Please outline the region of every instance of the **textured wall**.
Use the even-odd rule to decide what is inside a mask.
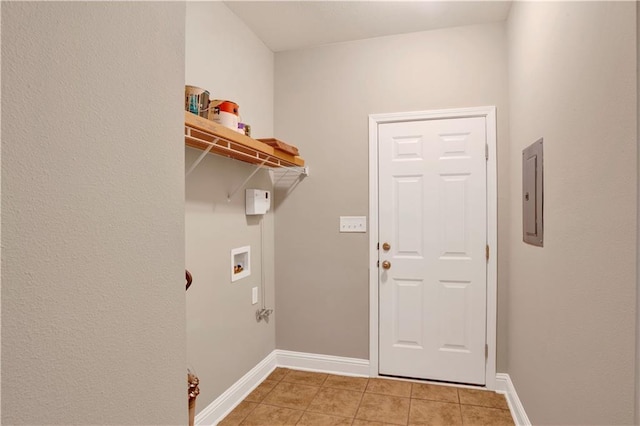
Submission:
[[[183,223],[184,183],[181,103],[184,77],[184,5],[177,3],[147,3],[3,2],[2,9],[2,424],[186,424],[187,416],[185,377],[184,227]]]
[[[261,277],[260,220],[264,220],[264,269],[267,305],[274,307],[273,273],[273,212],[263,216],[245,216],[244,189],[240,189],[231,201],[227,203],[227,194],[243,182],[255,170],[252,165],[209,154],[186,180],[185,220],[186,232],[186,266],[193,273],[194,283],[187,293],[187,332],[189,365],[194,368],[201,381],[201,393],[197,401],[197,412],[205,407],[275,349],[275,313],[269,323],[255,321],[255,311],[261,305],[251,305],[251,288],[260,286]],[[269,137],[273,135],[273,53],[221,2],[193,2],[187,4],[186,59],[186,83],[208,89],[213,98],[233,100],[239,104],[242,120],[251,124],[254,137]],[[251,246],[251,276],[234,282],[230,282],[230,250],[247,245]],[[272,189],[267,171],[259,171],[245,188]],[[189,168],[201,152],[187,147],[185,168]]]
[[[495,105],[498,112],[499,215],[501,220],[499,228],[500,256],[504,255],[507,228],[505,196],[508,192],[507,89],[505,32],[502,23],[456,28],[373,39],[276,54],[276,85],[275,122],[276,136],[299,145],[312,174],[284,200],[279,201],[276,217],[276,278],[278,315],[277,347],[283,349],[369,359],[369,343],[368,234],[339,234],[338,229],[339,215],[368,215],[368,115],[374,113]],[[500,304],[498,369],[503,372],[506,355],[506,327],[504,305]],[[499,290],[501,299],[505,294],[506,266],[502,256],[499,263]]]
[[[636,280],[637,283],[636,288],[636,357],[635,396],[635,424],[640,424],[640,274],[637,273]],[[640,7],[636,6],[636,71],[637,75],[636,86],[637,94],[636,105],[636,111],[640,111]],[[637,194],[637,237],[636,256],[637,256],[636,265],[640,265],[640,226],[638,226],[640,222],[640,186],[639,184]],[[637,125],[638,149],[637,158],[637,179],[640,183],[640,119],[637,119]]]
[[[509,372],[531,421],[536,424],[633,424],[634,395],[637,193],[636,3],[631,2],[515,2],[508,23],[511,162],[511,235],[509,255]],[[544,248],[530,246],[521,242],[521,150],[544,136]]]

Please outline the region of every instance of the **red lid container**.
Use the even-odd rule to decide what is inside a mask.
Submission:
[[[222,111],[237,115],[239,115],[239,107],[236,103],[229,101],[214,101],[217,102],[221,102],[215,106],[220,110],[218,111]]]

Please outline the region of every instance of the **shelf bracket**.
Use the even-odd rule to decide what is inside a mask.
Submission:
[[[227,201],[230,202],[232,198],[238,191],[244,187],[247,183],[264,165],[268,160],[266,159],[262,161],[262,163],[258,166],[256,166],[255,170],[238,186],[232,191],[228,194]]]
[[[199,164],[210,151],[213,147],[215,145],[216,145],[219,140],[219,138],[215,138],[200,155],[192,165],[186,173],[186,176],[189,176],[193,171]]]

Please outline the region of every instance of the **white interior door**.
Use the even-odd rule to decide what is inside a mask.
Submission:
[[[485,359],[487,300],[487,184],[485,151],[486,139],[486,117],[473,117],[386,123],[378,124],[378,141],[379,277],[379,374],[485,385]]]

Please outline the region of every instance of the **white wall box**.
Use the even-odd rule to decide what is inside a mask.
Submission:
[[[231,281],[233,282],[246,277],[251,274],[250,262],[250,246],[243,246],[245,247],[236,248],[231,250]]]
[[[543,139],[541,138],[523,150],[522,155],[522,159],[523,205],[523,241],[528,244],[543,247]]]
[[[261,215],[265,214],[269,211],[270,207],[270,202],[271,196],[269,191],[257,189],[246,189],[245,193],[246,195],[246,215]]]

